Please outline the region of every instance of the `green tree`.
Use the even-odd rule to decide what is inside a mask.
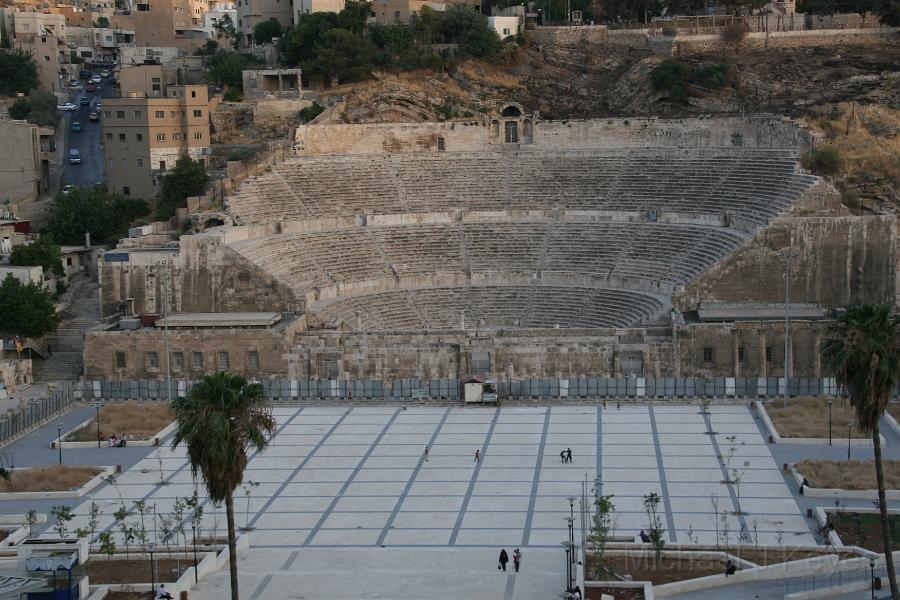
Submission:
[[[68,524],[74,517],[71,507],[64,505],[58,505],[51,508],[51,513],[55,520],[53,528],[60,538],[66,538]]]
[[[874,8],[874,11],[878,16],[882,24],[891,27],[900,27],[900,2],[897,0],[876,0]]]
[[[102,17],[98,17],[97,22],[96,20],[95,26],[99,28],[108,28],[110,24],[108,18],[104,16],[100,16]]]
[[[836,147],[828,145],[823,145],[815,148],[806,153],[801,159],[802,166],[817,175],[824,176],[834,176],[842,170],[843,162],[839,151]]]
[[[51,294],[46,290],[34,283],[23,285],[9,273],[0,285],[0,335],[11,335],[38,338],[51,333],[56,330],[60,320],[56,313]]]
[[[823,345],[823,360],[827,367],[834,372],[836,380],[849,397],[856,414],[857,426],[872,435],[876,476],[884,553],[892,598],[896,600],[900,599],[891,548],[891,533],[886,495],[880,433],[880,421],[890,396],[900,380],[900,317],[889,304],[868,304],[851,307],[829,327],[828,336]]]
[[[38,86],[38,74],[37,65],[31,54],[18,50],[12,51],[0,51],[0,95],[11,96],[19,92],[28,92]]]
[[[213,375],[207,375],[193,387],[187,397],[181,397],[172,402],[176,421],[176,431],[171,447],[185,446],[194,478],[201,476],[212,501],[216,503],[224,502],[226,507],[232,600],[239,600],[234,505],[234,491],[241,484],[248,459],[248,450],[262,451],[268,444],[268,439],[275,433],[276,423],[261,385],[248,383],[243,377],[227,372],[220,372]]]
[[[658,508],[662,498],[654,492],[643,496],[643,505],[649,521],[648,530],[648,535],[655,554],[656,567],[659,568],[665,543],[664,532],[666,531],[662,526],[662,520],[658,513]]]
[[[242,72],[251,65],[258,63],[257,59],[251,55],[220,49],[206,59],[207,79],[212,84],[223,84],[229,87],[241,90],[243,85]]]
[[[267,19],[269,20],[259,22],[254,26],[252,34],[254,43],[259,45],[271,43],[272,39],[282,35],[282,28],[280,22],[274,18]]]
[[[9,108],[9,113],[12,118],[23,120],[42,126],[54,126],[59,118],[56,108],[57,100],[54,94],[44,90],[32,89],[26,97],[17,99]]]
[[[314,101],[311,105],[302,109],[298,112],[298,116],[304,124],[316,118],[320,114],[325,110],[318,102]]]
[[[487,18],[480,14],[476,14],[469,28],[465,33],[463,37],[463,48],[468,55],[478,58],[492,58],[496,57],[500,49],[501,43],[499,36],[494,29],[489,26]]]
[[[230,15],[225,14],[213,24],[213,28],[217,40],[224,38],[228,40],[232,48],[236,49],[239,45],[239,36],[233,21]]]
[[[183,155],[177,161],[175,167],[168,172],[162,179],[160,200],[157,205],[156,217],[163,220],[171,218],[175,213],[177,208],[185,206],[187,197],[203,195],[209,179],[206,169],[206,163],[201,159],[195,160]]]
[[[687,87],[691,74],[691,68],[685,63],[675,60],[665,60],[656,67],[650,72],[650,78],[652,86],[655,91],[661,91],[668,92],[669,98],[676,102],[684,103],[688,100]]]
[[[113,242],[126,233],[128,225],[138,217],[145,216],[149,211],[148,205],[144,200],[128,198],[114,194],[109,194],[99,187],[89,188],[78,187],[70,190],[68,194],[58,194],[49,208],[47,230],[58,243],[76,245],[85,243],[85,233],[90,233],[92,242],[101,244]]]
[[[301,16],[297,24],[286,32],[279,42],[279,49],[283,63],[290,65],[298,65],[303,61],[308,60],[315,55],[317,45],[323,40],[326,33],[337,26],[338,20],[337,14],[330,12],[317,12]]]
[[[302,63],[302,69],[312,77],[327,83],[334,79],[341,83],[349,83],[362,81],[370,77],[374,66],[373,59],[375,52],[375,47],[372,42],[346,29],[330,29],[325,35],[322,41],[315,46],[315,57]]]
[[[10,256],[10,264],[17,266],[41,266],[45,272],[51,272],[59,277],[64,274],[60,258],[60,246],[55,243],[52,234],[47,234],[29,244],[21,244],[14,247]]]

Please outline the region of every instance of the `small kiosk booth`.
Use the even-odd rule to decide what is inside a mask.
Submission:
[[[466,404],[473,403],[497,403],[498,399],[497,388],[497,381],[493,379],[485,379],[484,376],[477,375],[463,381],[464,399]]]

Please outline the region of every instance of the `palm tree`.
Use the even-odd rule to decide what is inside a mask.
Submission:
[[[213,375],[207,375],[193,387],[187,397],[180,397],[173,402],[173,410],[178,424],[172,445],[173,449],[183,443],[186,447],[193,476],[201,475],[211,500],[216,503],[225,502],[227,519],[232,600],[239,599],[237,572],[236,542],[233,492],[242,483],[243,473],[248,461],[247,449],[263,450],[274,433],[276,424],[261,384],[249,384],[244,378],[229,372],[220,372]]]
[[[900,600],[890,547],[891,537],[888,517],[881,449],[879,422],[888,401],[900,378],[900,317],[888,304],[868,304],[851,307],[829,327],[829,336],[823,345],[823,358],[826,365],[833,371],[840,386],[849,393],[851,405],[854,407],[859,428],[872,434],[883,543],[887,571],[893,600]]]

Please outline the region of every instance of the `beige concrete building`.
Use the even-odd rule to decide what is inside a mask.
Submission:
[[[32,54],[38,67],[39,79],[39,88],[51,91],[62,91],[74,67],[70,63],[70,55],[67,43],[66,20],[62,15],[36,12],[24,12],[16,9],[6,8],[0,9],[4,34],[9,36],[12,47]]]
[[[274,18],[280,22],[283,28],[289,27],[292,23],[293,6],[290,0],[237,0],[235,6],[237,13],[237,21],[235,25],[241,39],[242,47],[252,45],[252,36],[253,28],[259,23]]]
[[[208,5],[208,0],[154,0],[151,4],[150,0],[140,0],[136,3],[132,17],[134,22],[136,46],[151,46],[174,47],[189,52],[204,45],[207,38],[203,28],[203,15]]]
[[[319,12],[340,12],[346,6],[346,0],[293,0],[294,19],[296,23],[303,15]]]
[[[127,196],[151,198],[157,195],[159,175],[174,165],[180,156],[189,156],[196,159],[206,159],[210,142],[210,99],[206,85],[167,85],[163,68],[155,64],[124,70],[126,78],[122,83],[122,97],[104,101],[103,130],[109,188]]]
[[[55,141],[53,128],[43,127],[21,121],[0,120],[0,137],[3,141],[0,145],[0,164],[4,165],[0,172],[0,201],[9,200],[13,203],[34,200],[50,190],[50,166],[55,156]]]

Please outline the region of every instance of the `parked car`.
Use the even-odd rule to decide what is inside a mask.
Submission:
[[[99,121],[100,117],[100,115],[99,111],[95,110],[95,111],[91,112],[89,116],[89,120],[93,122]]]
[[[71,102],[67,102],[67,103],[60,105],[57,106],[57,110],[66,111],[73,111],[77,110],[77,106]]]
[[[82,160],[81,159],[80,151],[77,149],[69,149],[69,164],[81,164]]]
[[[83,106],[88,106],[90,103],[90,98],[86,97],[82,97],[80,100],[80,105]]]
[[[74,121],[71,126],[71,131],[74,133],[78,133],[82,131],[82,127],[80,122],[78,121]]]
[[[100,74],[101,78],[106,78],[110,76],[110,71],[106,69],[104,69],[100,71]]]
[[[101,109],[102,111],[102,105],[98,98],[98,101],[95,107],[95,110],[99,112]]]
[[[97,83],[101,83],[102,79],[100,75],[94,75],[91,79],[92,82],[96,84]]]

